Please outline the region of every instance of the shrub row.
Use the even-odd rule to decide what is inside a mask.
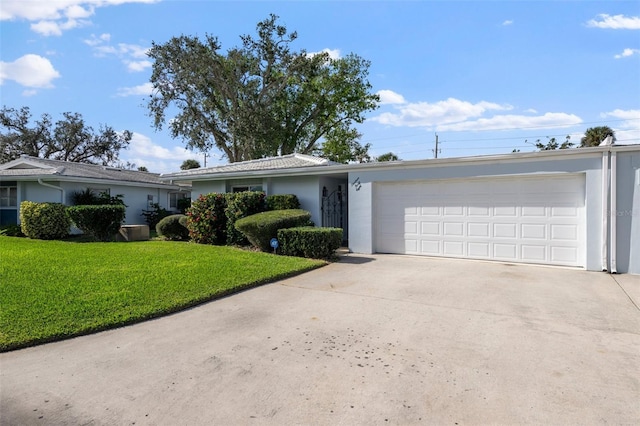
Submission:
[[[343,229],[337,228],[295,227],[297,228],[280,229],[277,233],[278,238],[281,248],[281,253],[285,255],[319,259],[331,259],[334,255],[335,251],[341,246],[343,234]]]
[[[35,239],[61,239],[67,237],[72,223],[76,225],[80,230],[100,241],[110,241],[118,231],[125,217],[125,206],[121,204],[87,205],[68,206],[58,203],[39,203],[28,201],[23,201],[20,206],[20,213],[21,231],[27,237]]]
[[[248,191],[237,193],[213,193],[201,195],[197,199],[192,201],[191,206],[186,212],[187,218],[186,222],[190,237],[194,242],[206,244],[222,245],[226,244],[233,245],[242,245],[248,242],[244,234],[237,229],[235,225],[239,219],[279,207],[278,210],[287,209],[292,207],[299,208],[300,204],[295,195],[273,195],[266,197],[263,192],[255,192]]]
[[[264,212],[245,217],[238,220],[235,224],[236,229],[246,236],[250,243],[261,250],[267,252],[272,250],[270,243],[271,239],[276,238],[279,229],[304,226],[309,224],[311,215],[308,211],[297,209],[289,209],[287,210],[277,210]]]

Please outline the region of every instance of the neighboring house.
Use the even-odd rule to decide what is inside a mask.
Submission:
[[[171,182],[191,182],[194,200],[201,194],[251,189],[265,191],[268,195],[292,193],[298,196],[304,209],[311,211],[313,221],[319,226],[339,226],[344,227],[350,250],[359,253],[388,253],[466,258],[512,262],[570,266],[587,269],[640,274],[640,145],[630,145],[471,157],[342,165],[314,157],[297,154],[161,175],[161,179]]]
[[[128,225],[146,224],[141,212],[150,208],[154,202],[167,209],[177,211],[177,199],[190,196],[190,188],[160,181],[158,174],[128,170],[104,166],[39,158],[28,156],[23,156],[15,160],[0,165],[0,225],[19,224],[19,206],[22,201],[47,202],[54,202],[71,205],[72,194],[89,188],[95,193],[107,192],[112,196],[123,195],[123,201],[127,205],[125,221]]]

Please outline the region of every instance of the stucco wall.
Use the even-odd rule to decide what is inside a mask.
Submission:
[[[617,224],[616,229],[617,268],[619,272],[626,272],[640,274],[640,153],[634,152],[619,152],[617,156],[617,189],[616,193],[617,199],[617,208],[609,214],[615,216]]]
[[[298,176],[294,177],[281,177],[269,179],[267,186],[267,195],[280,194],[295,194],[298,198],[302,208],[311,212],[311,219],[318,227],[321,223],[321,187],[319,184],[319,177],[315,176]]]
[[[226,184],[224,180],[222,181],[196,181],[192,182],[192,200],[196,199],[201,195],[205,195],[211,193],[226,193]]]
[[[587,235],[586,254],[586,268],[590,270],[602,270],[602,264],[602,153],[593,153],[592,155],[559,159],[542,158],[541,160],[524,159],[515,159],[511,161],[448,163],[425,165],[417,167],[410,166],[402,169],[382,169],[360,170],[349,173],[349,244],[352,251],[363,253],[372,253],[375,246],[373,239],[374,208],[373,203],[373,194],[375,183],[379,182],[442,179],[455,179],[543,174],[552,174],[581,173],[585,175],[585,206]],[[629,232],[631,222],[618,229],[618,233]],[[630,194],[628,189],[619,189],[620,196],[624,198]],[[624,174],[623,170],[629,170],[628,166],[622,167],[620,162],[618,173]]]
[[[161,207],[168,208],[168,195],[171,190],[162,188],[135,187],[118,185],[110,185],[106,183],[94,184],[67,182],[46,181],[44,182],[64,189],[64,199],[61,198],[62,192],[56,189],[44,186],[36,182],[20,182],[19,187],[20,201],[27,200],[37,202],[62,202],[68,205],[72,204],[71,198],[73,192],[85,190],[87,188],[98,190],[108,190],[112,196],[123,194],[123,200],[127,206],[126,211],[126,224],[147,224],[141,214],[143,210],[148,210],[148,195],[153,196],[153,202],[160,204]]]

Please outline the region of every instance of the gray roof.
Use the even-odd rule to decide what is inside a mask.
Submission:
[[[167,186],[167,183],[160,180],[159,174],[153,173],[129,170],[97,165],[39,158],[30,156],[21,156],[20,158],[4,164],[0,164],[0,178],[33,178],[46,177],[50,178],[54,177],[66,180],[77,180],[94,179],[143,184],[158,185]]]
[[[300,154],[290,154],[287,155],[233,163],[213,167],[192,169],[174,173],[163,174],[161,178],[173,178],[196,177],[202,175],[208,175],[241,172],[276,170],[314,167],[340,164],[323,158]]]

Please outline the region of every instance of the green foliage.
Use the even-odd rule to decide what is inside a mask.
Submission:
[[[183,214],[185,214],[187,209],[191,206],[191,198],[179,198],[177,201],[177,209]]]
[[[561,149],[567,149],[571,148],[574,144],[570,140],[570,135],[567,135],[564,142],[560,143],[555,137],[550,137],[552,138],[547,137],[548,140],[546,144],[543,144],[540,139],[536,140],[535,147],[541,151]],[[529,143],[526,139],[524,143]]]
[[[376,157],[375,161],[379,162],[398,161],[401,159],[398,156],[392,152],[388,152]]]
[[[182,214],[174,214],[166,217],[159,221],[155,228],[158,235],[167,239],[180,241],[189,239],[189,231],[186,226],[186,216]]]
[[[6,237],[0,239],[0,352],[120,326],[171,313],[221,296],[322,266],[324,262],[258,253],[226,247],[217,247],[166,241],[148,241],[132,243],[101,243],[89,242],[80,244],[58,241],[45,241]]]
[[[65,206],[59,203],[37,203],[29,201],[22,201],[20,208],[20,220],[22,233],[30,238],[47,240],[64,238],[68,235],[71,223],[65,212]]]
[[[123,199],[124,195],[120,194],[111,197],[108,191],[103,191],[97,194],[89,188],[84,189],[86,190],[76,191],[71,194],[71,198],[73,205],[125,205]]]
[[[599,126],[595,127],[589,128],[585,131],[585,135],[581,138],[581,142],[580,147],[590,147],[599,146],[601,142],[605,140],[608,136],[612,136],[614,143],[616,140],[615,133],[610,127],[606,126]]]
[[[79,206],[71,206],[67,208],[67,213],[69,217],[78,228],[84,233],[91,236],[99,241],[112,241],[118,232],[125,218],[125,205],[81,205]]]
[[[153,43],[148,55],[153,62],[151,81],[154,89],[147,106],[156,128],[160,129],[165,123],[167,110],[173,118],[167,124],[173,138],[181,137],[189,148],[206,152],[215,146],[232,162],[293,153],[310,153],[317,149],[319,140],[331,139],[351,150],[354,123],[363,123],[367,111],[376,110],[380,97],[373,93],[368,78],[370,62],[352,53],[335,60],[326,52],[311,55],[304,50],[292,51],[291,47],[297,35],[278,23],[278,16],[272,15],[257,24],[257,37],[246,35],[241,37],[243,45],[221,52],[222,46],[216,37],[207,35],[203,41],[196,37],[183,35],[171,39],[163,44]]]
[[[282,254],[290,256],[297,256],[318,259],[331,259],[334,255],[335,251],[341,246],[343,235],[343,230],[339,228],[296,227],[298,228],[280,229],[277,233],[279,242],[282,248]]]
[[[142,210],[142,215],[149,226],[150,229],[154,229],[161,220],[166,217],[167,217],[173,214],[162,207],[157,203],[153,203],[151,206],[152,210]]]
[[[267,210],[277,210],[296,209],[300,209],[300,202],[295,194],[277,194],[273,195],[266,196],[266,204]]]
[[[236,193],[226,193],[227,205],[225,212],[227,219],[226,231],[227,233],[226,240],[228,245],[246,245],[248,241],[242,233],[236,229],[235,225],[236,221],[244,217],[265,211],[266,209],[265,198],[265,194],[262,192],[245,191]]]
[[[84,163],[108,165],[115,164],[118,160],[119,151],[127,147],[132,137],[131,131],[117,132],[111,127],[102,125],[96,133],[91,126],[86,125],[81,114],[68,112],[63,113],[63,118],[54,124],[49,114],[43,114],[41,119],[30,125],[31,113],[29,107],[23,107],[19,110],[3,107],[0,113],[0,163],[8,162],[24,154],[37,157]]]
[[[332,161],[345,164],[350,163],[367,163],[372,161],[371,157],[368,152],[371,146],[370,142],[362,146],[357,140],[361,135],[354,129],[338,126],[328,132],[321,147],[314,151],[315,154]]]
[[[265,252],[271,251],[270,243],[271,239],[277,237],[279,229],[297,227],[308,225],[311,217],[310,212],[299,209],[289,209],[287,210],[276,210],[264,212],[248,216],[238,220],[235,224],[236,229],[246,236],[250,243],[254,246]]]
[[[226,241],[227,218],[225,212],[227,201],[225,194],[219,193],[209,193],[211,194],[201,195],[196,200],[191,203],[191,207],[186,211],[187,221],[187,227],[189,231],[190,238],[196,243],[205,244],[224,245]]]
[[[25,237],[25,236],[22,232],[21,226],[12,224],[13,225],[6,225],[0,226],[0,236],[19,237]]]
[[[181,170],[188,170],[192,169],[199,168],[201,167],[200,163],[197,160],[193,159],[186,159],[188,160],[184,160],[180,167]]]

